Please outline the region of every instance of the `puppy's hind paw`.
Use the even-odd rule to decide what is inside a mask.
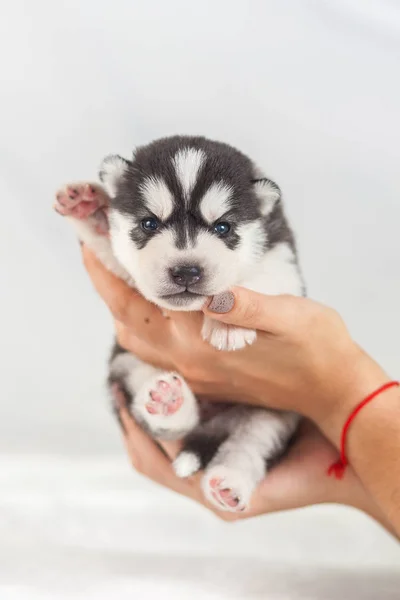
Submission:
[[[222,465],[219,465],[207,470],[202,481],[202,486],[204,494],[208,501],[218,509],[231,512],[243,512],[249,507],[251,496],[255,487],[249,477],[244,473],[239,470]]]

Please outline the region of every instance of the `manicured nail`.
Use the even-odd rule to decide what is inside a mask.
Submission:
[[[234,304],[234,294],[230,291],[228,291],[214,296],[211,301],[207,308],[211,311],[217,313],[227,313],[233,308]]]

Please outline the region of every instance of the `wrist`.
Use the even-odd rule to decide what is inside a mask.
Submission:
[[[385,528],[392,535],[397,536],[396,532],[389,518],[364,486],[361,481],[352,468],[349,468],[346,473],[343,479],[339,482],[334,478],[325,478],[327,489],[325,502],[332,503],[352,508],[364,513]]]
[[[329,440],[339,449],[341,437],[344,425],[350,414],[365,397],[389,380],[388,376],[380,366],[358,346],[354,344],[345,355],[343,364],[338,366],[333,373],[332,383],[328,385],[329,393],[322,410],[316,416],[316,422]]]
[[[347,496],[342,504],[358,510],[364,513],[378,523],[392,535],[398,538],[398,534],[393,526],[392,522],[372,496],[364,487],[355,475],[354,477],[357,482],[357,487],[352,495]]]
[[[325,434],[341,452],[341,461],[334,467],[351,465],[360,483],[357,493],[351,494],[345,503],[360,509],[378,521],[390,532],[398,535],[400,530],[400,488],[398,484],[400,469],[398,458],[400,426],[398,422],[398,414],[400,398],[398,387],[376,363],[364,353],[360,352],[358,360],[354,363],[352,384],[344,388],[332,410],[321,426]],[[341,480],[339,487],[344,484]]]

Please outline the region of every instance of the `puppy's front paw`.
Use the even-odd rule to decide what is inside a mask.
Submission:
[[[213,346],[219,350],[238,350],[243,348],[247,345],[251,345],[255,341],[257,336],[256,331],[225,324],[205,317],[202,330],[202,335],[203,339],[209,342]]]
[[[87,183],[76,183],[67,185],[57,191],[54,208],[58,213],[64,216],[71,217],[80,221],[85,221],[88,226],[92,227],[95,232],[100,235],[108,235],[108,224],[107,213],[109,198],[101,186],[97,184]]]

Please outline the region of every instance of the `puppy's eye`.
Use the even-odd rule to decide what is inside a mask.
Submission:
[[[156,218],[148,217],[150,218],[143,219],[141,222],[141,226],[143,230],[150,233],[156,231],[159,227],[159,223]]]
[[[230,230],[231,228],[228,222],[219,222],[214,226],[214,230],[218,235],[223,236],[227,234]]]

